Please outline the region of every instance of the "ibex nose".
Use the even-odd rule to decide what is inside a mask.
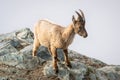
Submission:
[[[85,38],[89,35],[87,33],[83,36]]]

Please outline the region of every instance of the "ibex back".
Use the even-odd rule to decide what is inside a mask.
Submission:
[[[40,45],[47,47],[49,51],[51,54],[53,62],[53,67],[55,71],[55,73],[58,73],[57,58],[57,48],[59,48],[63,49],[64,53],[64,56],[66,64],[69,67],[71,67],[70,61],[68,59],[68,47],[72,42],[74,38],[75,34],[77,34],[85,38],[87,37],[87,33],[85,27],[85,18],[83,13],[80,9],[80,13],[82,14],[79,14],[76,10],[76,12],[78,16],[76,20],[74,16],[72,16],[72,23],[67,27],[63,27],[59,25],[52,23],[46,20],[42,20],[38,21],[35,25],[34,32],[34,36],[33,51],[32,55],[35,56],[36,56],[37,50]]]

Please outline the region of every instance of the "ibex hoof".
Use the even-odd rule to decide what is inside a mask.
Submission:
[[[68,68],[72,68],[71,64],[67,64],[67,66]]]
[[[33,54],[31,55],[34,57],[37,55]]]
[[[32,55],[34,57],[38,57],[36,55]]]
[[[59,70],[58,69],[54,69],[55,74],[58,74]]]

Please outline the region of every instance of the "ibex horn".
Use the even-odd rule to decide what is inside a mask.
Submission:
[[[82,16],[76,11],[75,11],[80,18]]]
[[[81,12],[83,11],[79,9],[81,13],[83,19],[85,22],[85,17],[83,12]]]

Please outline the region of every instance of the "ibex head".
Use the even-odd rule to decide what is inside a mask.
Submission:
[[[85,20],[84,13],[82,11],[81,9],[80,12],[82,14],[79,14],[76,10],[76,12],[78,16],[77,21],[73,15],[72,19],[74,28],[74,32],[85,38],[88,36],[87,32],[85,28]]]

